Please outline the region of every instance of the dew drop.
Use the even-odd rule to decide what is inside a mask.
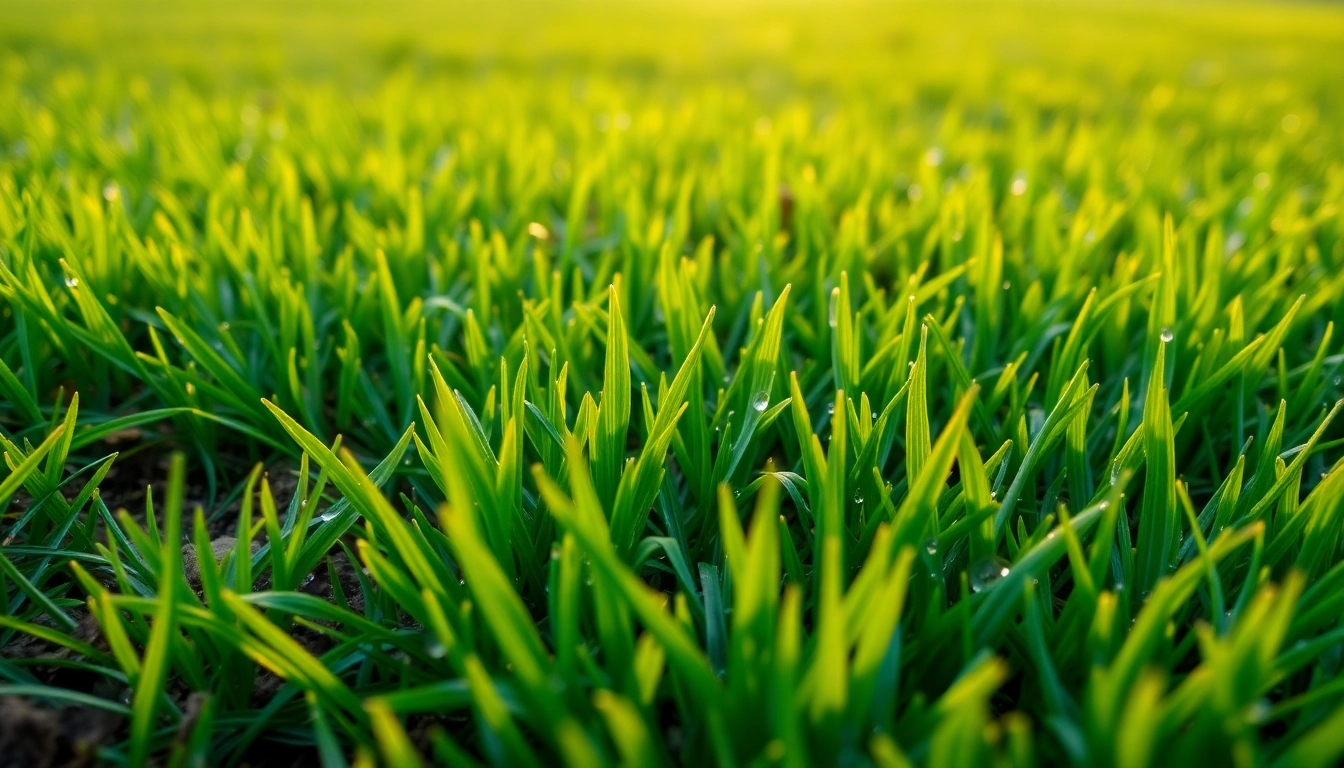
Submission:
[[[861,491],[856,491],[853,497],[854,504],[864,504],[864,497]]]
[[[79,284],[79,280],[75,277],[71,276],[67,276],[65,279],[65,285],[70,288],[76,288]]]
[[[938,542],[936,537],[931,537],[926,540],[924,545],[926,552],[930,555],[936,555],[938,551]]]
[[[1021,196],[1026,193],[1027,185],[1027,181],[1024,175],[1019,172],[1014,177],[1011,183],[1010,191],[1013,196]]]
[[[834,402],[828,402],[826,408],[828,415],[833,415],[835,410]]]
[[[733,489],[733,494],[735,498],[740,497],[741,493],[741,489]]]
[[[438,659],[443,658],[446,654],[446,648],[437,638],[431,637],[427,637],[426,642],[426,653],[432,658]]]
[[[973,592],[982,592],[992,587],[1001,580],[1010,574],[1010,565],[1001,558],[995,557],[979,561],[972,566],[969,575],[970,585]]]
[[[828,323],[830,327],[836,327],[838,322],[838,305],[840,293],[839,288],[833,288],[830,296],[828,310]]]
[[[1163,328],[1160,334],[1160,338],[1162,342],[1167,343],[1171,342],[1174,338],[1174,332],[1169,328]]]
[[[1002,288],[1006,291],[1011,289],[1012,285],[1011,281],[1005,280],[1002,284]]]
[[[751,404],[753,409],[759,412],[763,412],[767,409],[769,402],[769,394],[765,391],[761,391],[754,394]]]
[[[1104,500],[1099,503],[1098,508],[1101,510],[1106,510],[1110,505],[1110,501]]]

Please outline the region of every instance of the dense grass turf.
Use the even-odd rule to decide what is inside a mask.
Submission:
[[[405,5],[388,12],[232,2],[215,6],[7,4],[0,30],[0,427],[8,470],[0,484],[0,734],[44,733],[30,764],[81,754],[128,765],[277,764],[319,754],[324,764],[595,765],[1337,764],[1344,754],[1344,421],[1339,418],[1344,276],[1344,13],[1338,6],[1070,5],[472,8]]]

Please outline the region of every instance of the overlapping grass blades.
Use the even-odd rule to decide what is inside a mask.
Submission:
[[[223,37],[249,52],[189,45],[219,31],[209,9],[126,12],[138,28],[173,27],[136,47],[20,7],[0,34],[0,488],[0,695],[112,713],[120,724],[90,752],[106,764],[239,765],[291,745],[331,765],[961,765],[1338,764],[1344,713],[1344,447],[1337,320],[1344,318],[1344,110],[1331,88],[1344,77],[1338,10],[1311,6],[1208,9],[979,7],[965,17],[940,9],[618,9],[459,10],[408,5],[401,21],[363,11],[337,29],[290,6],[257,11],[246,3]],[[726,17],[742,38],[703,48]],[[126,486],[163,481],[139,499]]]

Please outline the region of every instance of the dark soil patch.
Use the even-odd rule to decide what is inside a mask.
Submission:
[[[171,452],[167,447],[156,447],[149,450],[133,452],[118,457],[99,488],[100,497],[112,513],[124,508],[137,522],[145,522],[145,497],[152,492],[157,516],[162,515],[162,505],[166,499]],[[241,501],[240,494],[230,494],[246,477],[251,465],[240,463],[227,467],[227,475],[217,477],[216,498],[212,498],[208,478],[198,462],[188,457],[184,491],[184,535],[190,535],[190,520],[197,506],[205,511],[208,530],[212,539],[225,535],[235,536]],[[287,459],[266,463],[266,475],[278,508],[283,513],[298,485],[297,464]],[[260,516],[259,504],[254,504],[254,515]]]
[[[74,706],[55,709],[26,698],[9,696],[0,698],[0,768],[71,768],[96,764],[96,750],[122,727],[122,717],[98,709]]]

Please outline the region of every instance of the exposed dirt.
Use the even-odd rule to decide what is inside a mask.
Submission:
[[[152,492],[157,515],[162,515],[162,505],[166,497],[171,451],[157,446],[145,451],[133,451],[118,457],[99,488],[101,499],[113,513],[123,508],[138,522],[144,522],[147,489]],[[212,538],[235,535],[241,498],[224,501],[234,484],[243,482],[251,466],[240,462],[229,468],[228,479],[218,478],[217,497],[212,500],[208,480],[197,461],[188,460],[184,496],[184,535],[190,535],[190,520],[197,506],[205,511],[208,529]],[[298,485],[297,466],[290,460],[280,460],[266,464],[266,475],[273,496],[282,513]],[[260,516],[259,504],[254,504],[254,516]]]
[[[95,751],[101,746],[119,744],[126,738],[128,723],[119,716],[94,708],[70,706],[27,697],[4,697],[0,699],[0,768],[59,768],[97,764]],[[98,489],[100,498],[114,514],[123,509],[139,524],[146,524],[145,499],[149,488],[160,516],[167,496],[169,449],[161,445],[141,443],[145,435],[137,430],[111,436],[107,448],[122,451]],[[198,505],[205,510],[213,555],[218,560],[235,548],[240,497],[227,498],[251,467],[238,461],[229,465],[212,501],[206,477],[195,461],[188,461],[189,473],[184,491],[183,570],[189,585],[200,595],[200,566],[191,540],[191,516]],[[0,657],[18,662],[41,683],[116,701],[126,699],[127,688],[101,675],[60,665],[79,656],[63,647],[20,633],[0,650]],[[264,740],[264,736],[249,747],[239,765],[254,768],[318,765],[318,755],[314,749]],[[329,555],[338,581],[350,608],[357,613],[365,609],[356,568],[338,546]],[[298,485],[297,465],[283,459],[267,466],[267,479],[282,516]],[[320,631],[295,624],[289,634],[316,657],[330,649],[334,643]],[[251,704],[259,709],[267,704],[285,682],[264,669],[258,669]],[[182,724],[184,738],[203,697],[179,685],[170,684],[168,693],[187,715]],[[96,621],[81,610],[70,611],[80,623],[73,635],[101,650],[109,650]],[[328,600],[335,600],[326,561],[297,589]],[[26,509],[29,501],[22,492],[10,506],[9,522]],[[105,541],[108,532],[98,520],[91,531],[95,541]],[[257,591],[270,588],[269,572],[262,572],[253,586]],[[257,552],[265,538],[262,533],[250,545]],[[0,520],[0,541],[8,533]],[[46,617],[37,617],[37,623],[50,624]],[[83,596],[77,586],[71,596]],[[253,514],[260,516],[259,501]]]
[[[95,765],[95,749],[116,733],[122,725],[122,717],[98,709],[74,706],[55,709],[25,698],[9,696],[0,698],[0,768],[69,768]]]

